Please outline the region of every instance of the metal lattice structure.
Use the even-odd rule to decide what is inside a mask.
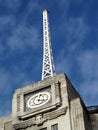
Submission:
[[[44,43],[43,48],[43,60],[42,75],[42,80],[47,78],[52,77],[55,75],[56,75],[54,63],[53,58],[52,50],[50,36],[49,26],[48,15],[48,11],[47,10],[43,10],[43,45]]]

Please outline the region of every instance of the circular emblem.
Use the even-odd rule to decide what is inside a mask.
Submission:
[[[49,92],[42,92],[35,94],[28,99],[27,103],[27,107],[31,108],[35,108],[41,106],[45,104],[50,100],[50,96]]]

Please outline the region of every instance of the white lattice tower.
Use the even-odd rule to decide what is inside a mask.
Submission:
[[[46,78],[53,77],[55,75],[56,75],[54,63],[53,59],[52,50],[50,36],[49,26],[48,15],[48,11],[47,10],[43,10],[43,45],[44,43],[43,48],[43,60],[42,75],[42,80]]]

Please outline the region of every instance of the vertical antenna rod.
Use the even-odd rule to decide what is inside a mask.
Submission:
[[[56,75],[54,63],[53,59],[52,50],[50,36],[49,25],[48,16],[48,12],[45,8],[45,10],[43,10],[43,45],[44,43],[43,48],[43,60],[42,75],[42,80],[47,78],[52,77],[55,75]]]

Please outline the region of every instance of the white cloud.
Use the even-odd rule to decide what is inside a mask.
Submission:
[[[8,97],[5,101],[5,97],[3,97],[1,102],[1,99],[0,102],[0,117],[4,116],[5,115],[11,114],[11,110],[12,106],[10,105],[11,103],[11,101]]]
[[[28,13],[32,12],[33,11],[39,10],[41,7],[39,3],[39,1],[34,1],[30,0],[28,4],[27,9]]]
[[[14,17],[9,15],[10,16],[6,15],[4,16],[0,16],[0,31],[5,31],[3,30],[9,27],[14,25]]]
[[[0,68],[0,92],[6,93],[6,92],[9,93],[9,77],[10,77],[7,72],[3,69]],[[5,91],[5,90],[7,90]],[[5,89],[6,88],[6,89]]]
[[[66,73],[70,73],[70,72],[72,65],[70,60],[68,58],[70,57],[66,57],[69,55],[65,55],[65,49],[62,49],[58,55],[58,57],[56,63],[56,67],[57,73],[66,72]]]
[[[63,23],[66,24],[62,27],[65,28],[64,35],[65,33],[66,42],[66,46],[68,46],[68,48],[67,49],[72,52],[79,48],[83,43],[86,37],[90,30],[90,28],[84,20],[84,18],[82,17],[78,18],[70,18],[67,22]]]
[[[59,3],[58,0],[55,1],[59,4],[59,6],[62,8],[68,9],[70,2],[70,0],[61,0]]]
[[[14,17],[10,15],[6,15],[4,16],[0,16],[0,44],[4,45],[2,44],[5,44],[2,42],[6,42],[6,40],[9,36],[13,30],[15,26],[15,22],[16,24]]]
[[[7,43],[8,41],[8,46],[13,50],[17,49],[21,50],[26,49],[27,46],[31,46],[33,50],[34,49],[38,49],[36,48],[38,47],[40,42],[39,33],[38,29],[34,27],[27,27],[24,25],[20,25],[18,26],[14,29],[13,34],[9,37]]]
[[[80,89],[81,95],[86,105],[89,106],[98,105],[98,99],[97,101],[98,95],[98,79],[94,79],[96,80],[86,80],[83,82],[81,82],[80,87],[79,85]]]
[[[58,63],[57,63],[59,67],[57,67],[57,69],[62,70],[65,67],[66,68],[67,67],[66,71],[67,70],[69,72],[71,71],[71,67],[73,66],[75,60],[77,60],[76,57],[78,56],[77,53],[81,54],[79,53],[81,52],[79,52],[84,42],[86,37],[88,34],[90,30],[90,28],[85,22],[83,17],[78,17],[80,18],[70,18],[68,21],[67,19],[65,23],[65,20],[61,26],[59,26],[59,31],[62,32],[63,38],[64,36],[63,40],[65,43],[64,47],[62,49],[58,55],[59,55],[58,58]],[[74,54],[75,56],[73,56]],[[74,57],[74,59],[72,58]],[[64,67],[62,67],[63,65]]]
[[[10,15],[11,16],[8,15],[4,15],[6,16],[0,16],[0,55],[3,55],[4,50],[7,49],[7,45],[8,39],[13,30],[15,26],[15,22],[16,24],[14,17]]]
[[[40,38],[39,31],[37,27],[38,26],[33,26],[33,20],[32,23],[32,27],[26,23],[28,18],[28,17],[32,11],[31,10],[31,9],[35,10],[33,9],[38,9],[38,2],[35,2],[29,1],[26,7],[27,9],[28,10],[24,10],[24,14],[22,11],[21,20],[20,18],[16,20],[15,15],[14,17],[13,11],[11,15],[5,15],[0,17],[0,35],[1,33],[0,39],[1,49],[0,47],[0,52],[1,54],[3,50],[4,51],[5,47],[6,49],[8,46],[10,51],[14,51],[18,49],[20,51],[21,49],[21,51],[25,49],[29,46],[30,48],[31,46],[33,50],[38,48],[39,44],[40,42],[41,44]],[[18,0],[13,0],[11,3],[10,0],[5,0],[3,1],[1,0],[0,3],[4,2],[2,3],[5,5],[6,5],[8,1],[8,3],[7,7],[4,8],[6,9],[8,7],[12,8],[17,5],[19,5],[22,3]],[[17,23],[19,24],[16,24]],[[4,46],[5,45],[7,46]]]
[[[15,66],[13,67],[13,65],[11,70],[10,71],[6,69],[8,68],[0,68],[0,92],[3,92],[3,95],[7,95],[6,96],[12,93],[12,92],[15,88],[16,87],[21,87],[21,85],[25,85],[26,81],[24,83],[24,78],[26,80],[27,79],[28,81],[28,76],[25,72],[21,71],[21,66],[19,69],[19,66]],[[14,87],[13,84],[16,84]],[[20,86],[18,86],[19,84],[20,82]]]
[[[98,94],[98,50],[85,50],[83,53],[82,51],[78,57],[78,62],[80,70],[81,82],[79,86],[81,94],[87,106],[88,105],[94,105],[96,104],[97,106],[98,102],[97,100]]]
[[[0,0],[0,5],[1,5],[7,9],[9,9],[13,11],[17,9],[19,6],[20,8],[21,0]]]
[[[14,51],[18,49],[22,51],[22,50],[26,49],[27,46],[31,46],[33,50],[34,49],[37,49],[42,41],[39,40],[41,40],[40,37],[39,31],[37,27],[31,26],[33,27],[29,26],[24,25],[26,24],[20,23],[17,25],[15,25],[15,19],[12,17],[8,16],[4,16],[0,18],[0,30],[1,34],[0,39],[0,53],[2,53],[2,52],[5,48],[5,47],[7,48],[8,46],[11,51],[15,50]]]
[[[80,72],[83,77],[87,79],[88,78],[93,78],[93,79],[97,78],[98,80],[98,68],[97,70],[98,64],[98,50],[86,50],[82,52],[81,53],[78,57],[78,61],[80,68]]]

